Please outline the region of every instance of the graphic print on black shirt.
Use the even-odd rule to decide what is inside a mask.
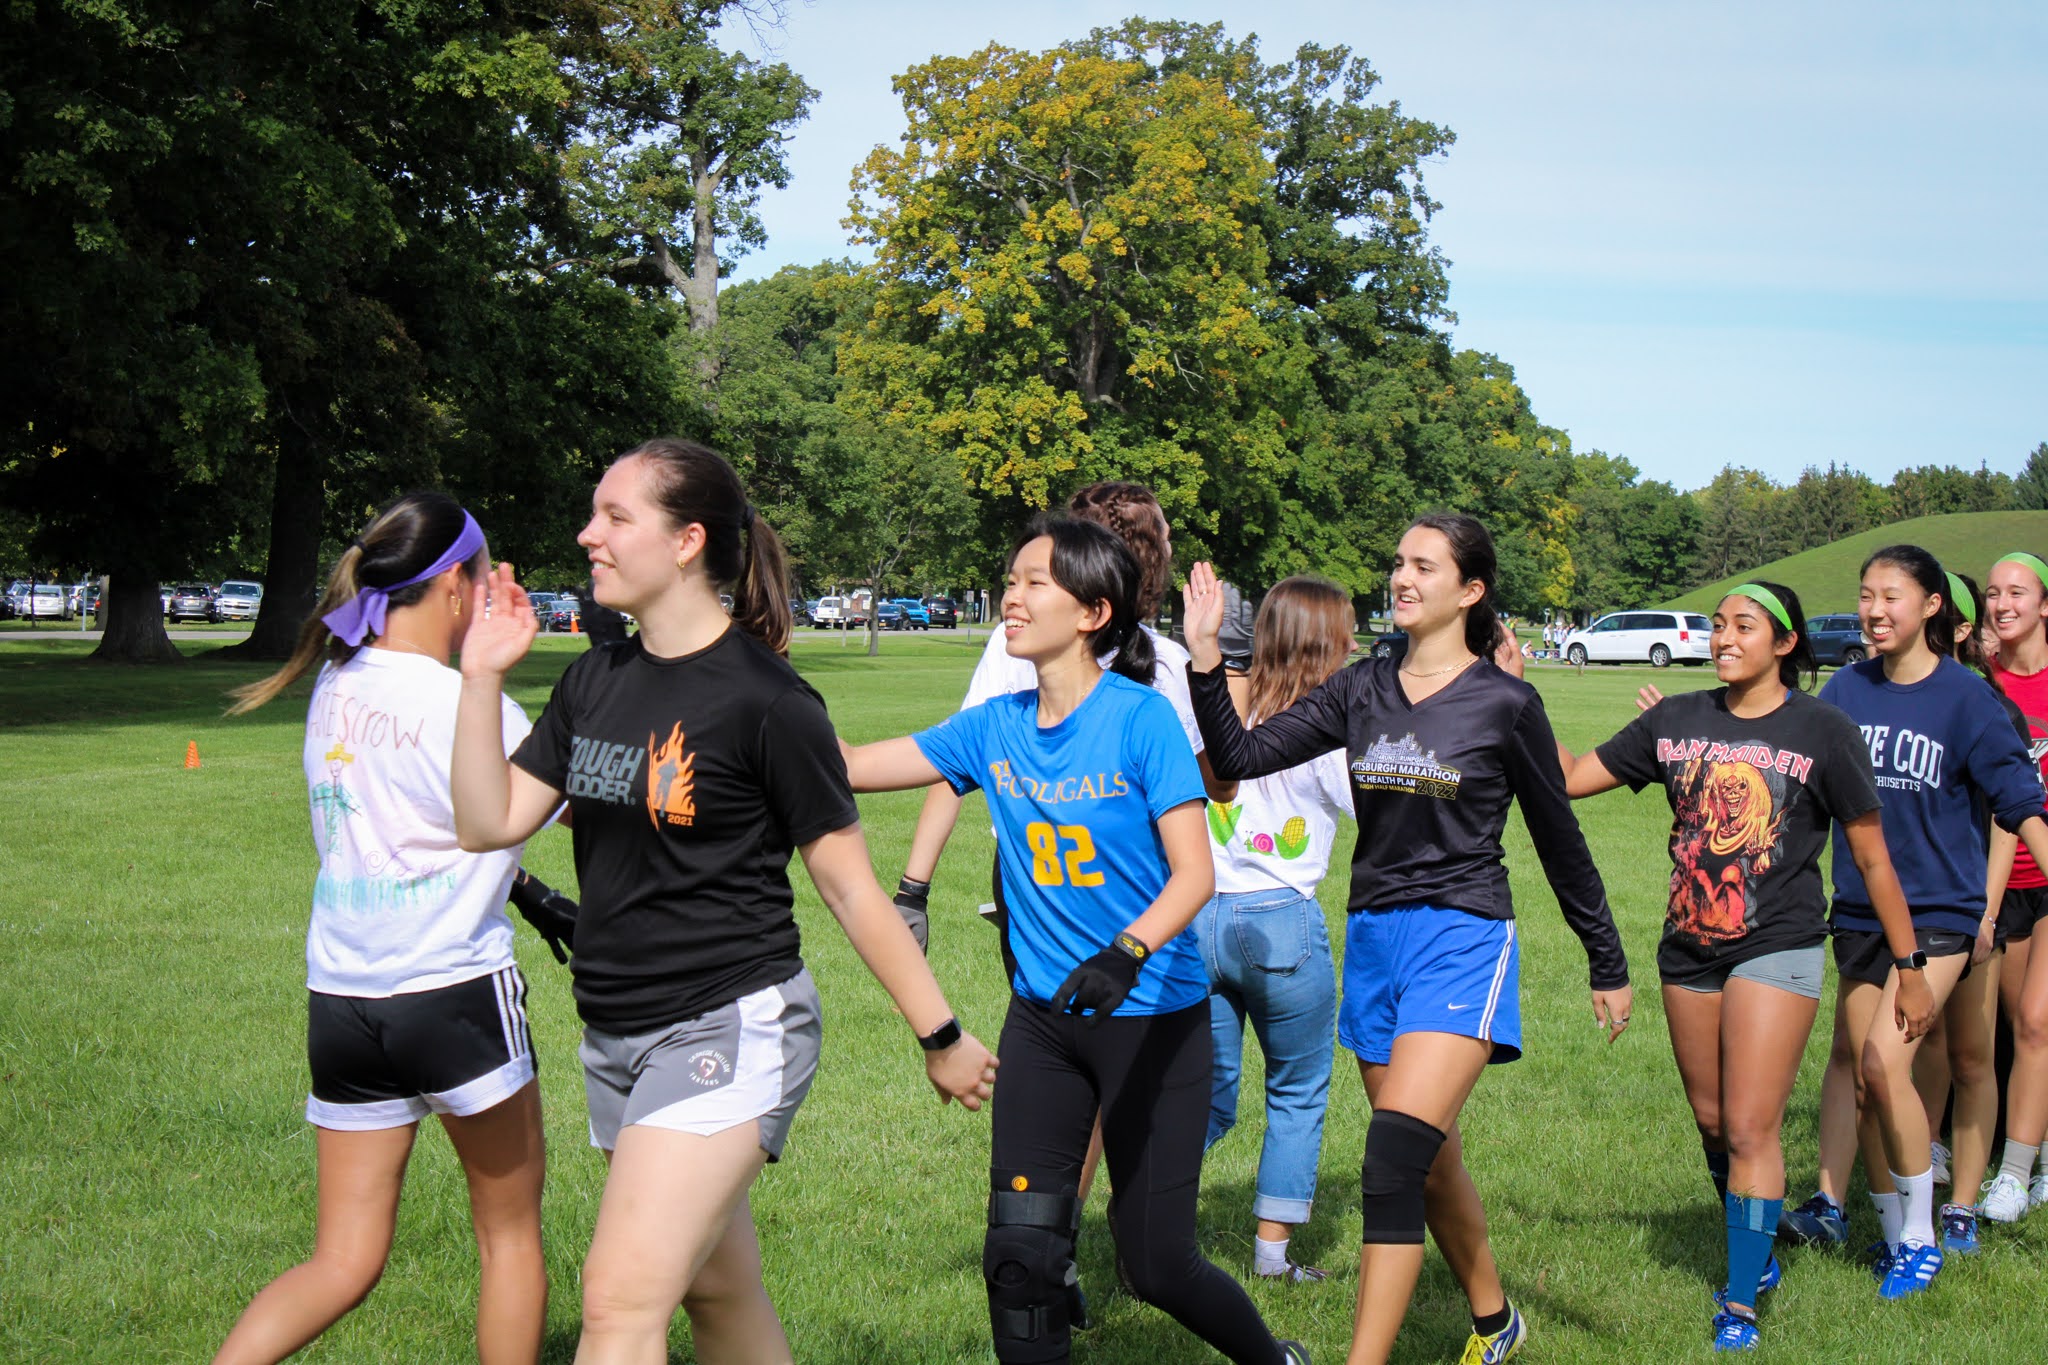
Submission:
[[[1847,716],[1803,693],[1789,692],[1783,705],[1765,717],[1743,718],[1726,711],[1726,688],[1667,697],[1596,750],[1608,772],[1637,791],[1653,783],[1664,786],[1674,817],[1669,849],[1673,866],[1659,966],[1665,980],[1678,984],[1765,953],[1817,945],[1826,937],[1826,904],[1818,861],[1833,819],[1849,820],[1878,808],[1879,797],[1857,729]]]
[[[1460,770],[1439,762],[1434,748],[1425,752],[1411,731],[1399,741],[1390,743],[1387,735],[1383,734],[1349,765],[1354,785],[1363,790],[1387,790],[1451,800],[1457,799],[1462,778]]]
[[[701,651],[675,660],[651,657],[635,639],[588,652],[569,667],[514,762],[570,798],[581,904],[573,966],[578,1010],[586,1022],[612,1033],[637,1033],[688,1019],[795,975],[802,965],[787,868],[795,848],[859,819],[823,701],[784,660],[735,627]]]

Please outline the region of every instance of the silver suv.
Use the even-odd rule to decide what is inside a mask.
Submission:
[[[214,620],[254,620],[260,609],[263,587],[259,582],[230,580],[220,584],[213,605]]]

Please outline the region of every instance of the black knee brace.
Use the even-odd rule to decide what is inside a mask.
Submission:
[[[1071,1191],[1056,1194],[1013,1188],[1015,1182],[1003,1182],[990,1194],[984,1266],[996,1358],[1006,1365],[1029,1365],[1066,1359],[1070,1353],[1079,1281],[1072,1257],[1082,1207]]]
[[[1375,1110],[1370,1121],[1361,1173],[1363,1242],[1367,1244],[1422,1244],[1425,1227],[1425,1181],[1447,1134],[1421,1120],[1397,1111]]]

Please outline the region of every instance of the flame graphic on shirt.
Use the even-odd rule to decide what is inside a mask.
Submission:
[[[694,754],[684,748],[684,733],[678,721],[665,742],[658,744],[653,733],[649,735],[648,808],[651,823],[659,830],[665,821],[671,824],[689,825],[694,823]]]

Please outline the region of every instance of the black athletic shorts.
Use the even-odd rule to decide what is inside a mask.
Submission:
[[[307,1051],[312,1081],[306,1108],[307,1121],[324,1128],[360,1131],[402,1127],[436,1112],[460,1116],[478,1113],[506,1100],[534,1078],[535,1066],[524,1004],[526,984],[516,968],[508,969],[446,987],[376,999],[309,992]]]
[[[1894,956],[1882,931],[1835,929],[1832,937],[1837,973],[1846,981],[1854,981],[1883,986],[1893,969]],[[1974,938],[1952,931],[1915,926],[1916,946],[1931,959],[1971,953]]]
[[[1996,929],[1997,941],[2002,945],[2008,942],[2029,940],[2039,922],[2048,916],[2048,887],[2022,888],[2009,887],[2002,898]]]

